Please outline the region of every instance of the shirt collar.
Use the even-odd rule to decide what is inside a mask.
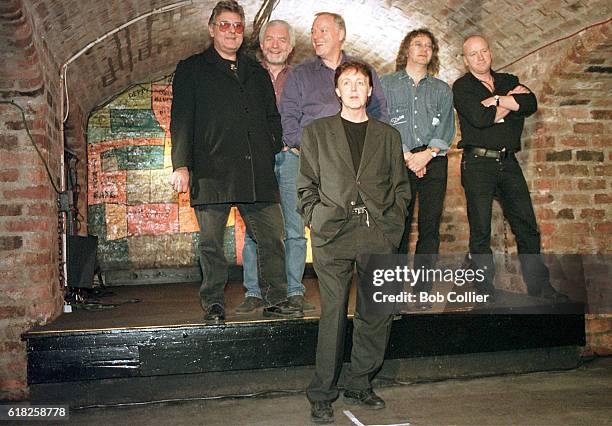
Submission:
[[[413,79],[409,76],[405,70],[404,68],[400,73],[399,78],[401,80],[408,78],[412,80]],[[426,82],[431,80],[431,78],[434,78],[429,74],[428,73],[420,80],[419,84],[421,84],[421,82]]]
[[[270,70],[267,63],[264,61],[263,60],[260,64],[266,71],[270,72]],[[286,64],[285,65],[281,71],[280,70],[279,75],[284,73],[288,71],[289,70],[289,66],[290,65]]]
[[[316,59],[314,63],[314,69],[317,70],[321,70],[325,68],[329,69],[329,68],[323,61],[321,57],[317,56],[316,55]],[[345,54],[344,50],[341,50],[341,59],[340,64],[341,64],[347,61],[348,59],[347,55]]]

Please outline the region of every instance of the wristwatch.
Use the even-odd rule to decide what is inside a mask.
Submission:
[[[428,148],[431,152],[431,156],[432,158],[436,158],[438,154],[437,152],[430,148]]]
[[[498,95],[494,95],[494,98],[496,102],[496,106],[499,106],[500,104],[500,96]]]

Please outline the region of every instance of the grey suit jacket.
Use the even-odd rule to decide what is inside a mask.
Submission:
[[[307,224],[311,225],[311,237],[313,246],[321,246],[333,241],[349,218],[359,193],[368,211],[370,218],[394,246],[398,247],[402,236],[407,210],[411,197],[411,192],[403,157],[400,133],[396,129],[370,117],[359,168],[355,173],[349,146],[339,113],[337,115],[316,120],[305,127],[301,142],[300,167],[297,181],[298,199],[298,210]]]

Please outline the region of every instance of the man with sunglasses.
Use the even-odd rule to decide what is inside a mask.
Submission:
[[[199,248],[203,279],[199,294],[206,321],[221,321],[225,319],[224,294],[228,267],[224,252],[224,230],[231,207],[236,206],[244,220],[248,234],[256,241],[259,258],[259,284],[265,305],[264,315],[293,319],[302,313],[287,302],[287,287],[282,236],[283,221],[279,203],[279,191],[274,172],[275,154],[282,149],[282,132],[273,87],[266,71],[256,62],[239,51],[243,38],[245,17],[243,9],[236,1],[219,1],[214,8],[207,25],[213,44],[202,53],[190,57],[178,64],[173,82],[173,98],[171,114],[172,157],[173,171],[171,183],[177,192],[190,192],[190,204],[194,207],[200,230]]]

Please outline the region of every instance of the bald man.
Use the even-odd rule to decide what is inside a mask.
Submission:
[[[467,37],[463,45],[464,63],[469,71],[453,84],[454,105],[458,113],[462,139],[458,145],[463,151],[461,167],[461,181],[465,192],[470,230],[469,251],[473,266],[486,271],[486,279],[475,287],[480,294],[488,294],[490,302],[495,300],[493,281],[495,272],[491,247],[491,216],[493,197],[499,198],[504,214],[516,238],[523,277],[530,295],[560,301],[568,300],[566,296],[556,291],[550,284],[549,271],[543,262],[540,253],[540,236],[528,188],[521,168],[515,155],[521,148],[521,137],[525,119],[537,111],[537,101],[535,95],[512,74],[498,73],[491,69],[493,57],[488,41],[482,35]]]

